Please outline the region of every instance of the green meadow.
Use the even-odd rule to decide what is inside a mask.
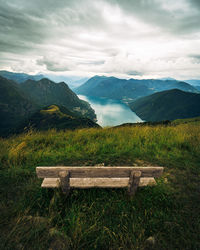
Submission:
[[[0,196],[0,249],[50,249],[54,250],[63,249],[170,249],[200,249],[200,134],[200,120],[193,121],[184,123],[179,121],[167,126],[142,126],[96,129],[84,129],[72,131],[61,131],[51,130],[44,132],[29,131],[28,133],[0,140]],[[69,196],[65,197],[60,190],[47,190],[40,187],[42,180],[37,178],[35,171],[36,166],[67,165],[73,166],[78,165],[83,166],[101,164],[102,162],[107,166],[138,166],[157,165],[165,167],[163,176],[157,180],[157,185],[152,187],[144,187],[139,189],[133,198],[128,197],[126,189],[93,189],[81,190],[77,189],[71,190]],[[152,236],[151,240],[146,240]]]

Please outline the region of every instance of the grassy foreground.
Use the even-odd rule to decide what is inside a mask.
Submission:
[[[111,249],[200,249],[200,214],[200,122],[194,122],[175,126],[136,127],[97,129],[84,129],[75,131],[57,132],[53,130],[45,132],[34,132],[6,139],[0,139],[0,159],[1,163],[0,176],[0,249]],[[105,165],[146,165],[150,164],[164,166],[165,170],[163,177],[157,180],[157,186],[141,188],[137,192],[134,198],[130,199],[124,189],[103,189],[73,190],[67,199],[59,190],[45,190],[40,188],[41,182],[36,176],[34,168],[38,165],[93,165],[105,162]],[[153,241],[148,241],[148,237],[153,237]]]

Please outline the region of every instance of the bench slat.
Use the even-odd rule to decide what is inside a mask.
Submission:
[[[73,188],[89,188],[93,187],[106,188],[118,188],[127,187],[129,182],[129,178],[70,178],[70,187]],[[41,186],[44,188],[58,188],[60,185],[60,179],[58,178],[45,178]],[[150,185],[155,185],[156,183],[155,179],[153,178],[140,178],[139,187]]]
[[[103,177],[112,178],[126,178],[130,176],[130,171],[141,171],[141,177],[159,177],[162,175],[164,167],[114,167],[116,166],[110,167],[99,167],[89,166],[91,167],[85,166],[80,167],[70,166],[60,166],[52,167],[48,166],[44,166],[42,167],[38,167],[36,168],[37,176],[40,178],[58,178],[59,176],[59,172],[62,171],[70,171],[70,177],[73,178],[99,178],[97,177],[105,178]]]
[[[41,185],[42,188],[58,188],[60,185],[60,179],[58,178],[44,178],[44,179]]]

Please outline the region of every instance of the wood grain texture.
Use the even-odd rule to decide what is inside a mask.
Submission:
[[[44,166],[42,167],[38,167],[36,168],[37,176],[40,178],[58,178],[59,176],[59,172],[62,171],[70,171],[70,177],[73,178],[124,178],[129,177],[131,171],[141,171],[141,177],[159,177],[162,175],[164,167],[129,167],[131,166],[125,167],[120,167],[116,166],[108,167],[103,167],[85,166],[79,167],[81,166],[51,166],[53,167],[48,166]]]
[[[123,188],[127,187],[129,182],[129,178],[70,178],[70,188],[91,188],[95,187],[100,188]],[[58,188],[60,185],[60,179],[58,178],[45,178],[42,183],[42,188]],[[149,178],[143,177],[145,178],[140,178],[139,187],[143,187],[149,185],[156,185],[156,182],[154,178]]]
[[[141,175],[141,171],[131,171],[130,177],[129,180],[128,188],[128,192],[130,196],[133,196],[137,190],[137,189],[139,185]]]
[[[44,179],[41,185],[42,188],[58,188],[60,185],[60,178],[44,178]]]
[[[70,188],[70,181],[69,183],[70,179],[70,172],[68,171],[62,170],[64,171],[61,171],[59,172],[60,186],[64,194],[65,193],[67,195],[69,194]]]

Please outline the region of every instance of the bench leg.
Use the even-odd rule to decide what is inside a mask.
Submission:
[[[130,196],[133,196],[137,190],[137,189],[139,185],[141,175],[141,171],[131,171],[130,176],[128,187],[128,192]]]
[[[61,171],[59,172],[60,184],[61,188],[64,194],[68,195],[70,190],[70,182],[69,184],[70,179],[69,181],[70,176],[70,172],[68,171]]]

